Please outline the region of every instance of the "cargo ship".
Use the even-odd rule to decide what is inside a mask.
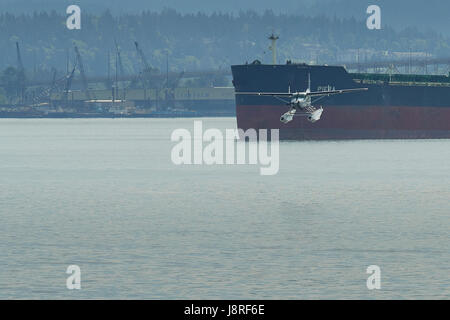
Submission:
[[[245,131],[249,129],[279,129],[280,139],[301,140],[380,139],[427,139],[450,138],[450,75],[377,74],[373,73],[350,73],[342,66],[297,64],[289,62],[283,65],[277,64],[261,64],[258,60],[252,63],[231,66],[235,90],[237,127]],[[280,122],[280,117],[291,109],[288,102],[277,96],[250,94],[238,94],[245,92],[265,93],[272,92],[305,92],[309,85],[312,91],[325,91],[330,88],[335,90],[346,89],[367,88],[367,91],[356,92],[348,94],[326,96],[314,103],[324,109],[320,120],[315,122],[308,121],[308,117],[295,117],[288,123]]]

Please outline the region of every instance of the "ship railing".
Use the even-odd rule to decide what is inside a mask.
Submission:
[[[356,83],[363,84],[384,85],[382,84],[397,86],[420,86],[439,87],[450,87],[450,82],[417,82],[395,81],[385,81],[379,80],[353,79]]]

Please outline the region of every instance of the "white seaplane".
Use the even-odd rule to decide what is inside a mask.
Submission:
[[[275,97],[290,106],[289,111],[285,113],[280,117],[280,121],[286,124],[287,123],[293,120],[294,116],[305,116],[310,122],[314,123],[320,119],[323,112],[323,108],[313,106],[312,97],[322,97],[338,94],[365,91],[369,88],[342,89],[338,90],[332,90],[329,86],[327,90],[311,92],[311,85],[310,74],[308,74],[308,87],[306,91],[302,92],[291,92],[290,87],[287,93],[254,92],[238,92],[235,94],[246,95],[269,96]],[[289,101],[284,100],[283,97],[290,99]],[[320,98],[315,101],[316,103]]]

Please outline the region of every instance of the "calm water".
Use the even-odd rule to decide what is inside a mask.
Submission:
[[[450,299],[450,140],[420,141],[284,142],[280,144],[280,170],[277,176],[260,176],[258,166],[174,166],[170,159],[171,147],[170,134],[174,128],[193,129],[193,119],[128,119],[72,120],[0,120],[0,299],[12,298],[165,299],[346,299],[431,298]],[[82,273],[82,289],[70,291],[66,287],[66,268],[73,264],[79,265]],[[368,291],[366,268],[374,264],[381,267],[381,290]],[[235,119],[204,119],[204,127],[235,128]]]

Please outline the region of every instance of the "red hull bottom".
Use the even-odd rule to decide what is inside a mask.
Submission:
[[[450,107],[399,107],[377,106],[366,107],[358,106],[325,106],[321,121],[312,124],[304,117],[295,117],[293,121],[286,124],[280,122],[280,116],[288,110],[288,106],[236,106],[238,128],[245,130],[250,129],[280,129],[280,139],[289,140],[333,140],[356,139],[450,139]]]

